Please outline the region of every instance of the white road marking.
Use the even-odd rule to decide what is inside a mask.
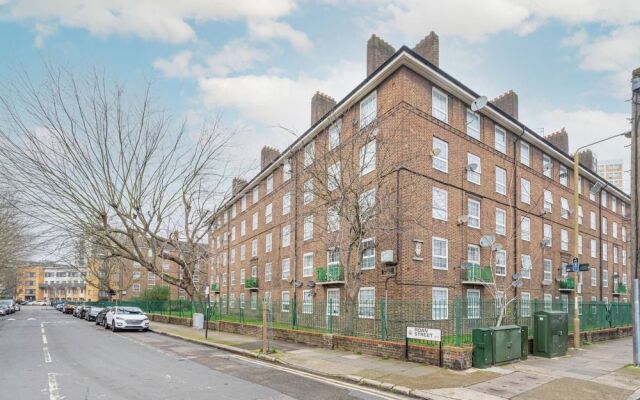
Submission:
[[[48,350],[48,347],[43,347],[44,357],[45,363],[51,363],[52,361],[51,356]]]
[[[49,398],[49,400],[60,400],[61,398],[59,394],[59,389],[57,381],[54,373],[48,373]]]
[[[15,318],[8,318],[7,321],[15,321]]]
[[[28,321],[37,320],[35,318],[31,317],[26,320]]]
[[[46,335],[43,334],[42,337],[43,344],[47,345],[48,344],[47,340]]]

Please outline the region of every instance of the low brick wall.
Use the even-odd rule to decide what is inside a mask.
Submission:
[[[581,342],[587,341],[592,343],[632,336],[632,327],[621,327],[617,328],[611,328],[594,331],[580,332]],[[573,334],[569,334],[569,344],[573,343]]]
[[[187,326],[192,326],[192,318],[184,318],[164,315],[154,314],[148,314],[151,321],[153,321],[178,325]]]

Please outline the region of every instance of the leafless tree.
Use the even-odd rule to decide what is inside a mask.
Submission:
[[[47,66],[44,80],[35,82],[28,73],[22,72],[0,93],[0,175],[3,185],[14,188],[21,209],[40,223],[55,228],[60,236],[85,239],[89,245],[100,245],[106,257],[138,262],[143,268],[160,276],[169,284],[180,287],[195,299],[203,297],[191,278],[205,256],[201,250],[213,221],[212,217],[226,196],[227,183],[224,150],[232,133],[222,127],[219,118],[214,119],[198,132],[191,131],[186,122],[177,123],[164,111],[155,107],[151,93],[151,85],[146,85],[140,94],[130,95],[120,84],[112,83],[102,72],[78,79],[70,71]],[[162,258],[178,264],[180,275],[162,274]]]

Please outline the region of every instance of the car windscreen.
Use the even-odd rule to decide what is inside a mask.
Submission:
[[[5,306],[11,306],[13,303],[13,301],[11,300],[0,300],[0,305]]]
[[[132,307],[118,307],[117,312],[119,314],[130,314],[134,315],[139,314],[143,314],[142,310],[138,308]]]

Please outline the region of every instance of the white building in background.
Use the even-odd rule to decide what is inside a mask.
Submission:
[[[44,274],[44,280],[40,287],[43,291],[44,300],[58,300],[81,301],[85,301],[85,292],[86,286],[84,278],[85,274],[82,269],[68,265],[58,264],[50,264],[45,267]]]
[[[613,185],[622,190],[626,189],[625,188],[624,175],[624,164],[622,159],[615,159],[611,160],[598,160],[598,174],[601,176]]]

